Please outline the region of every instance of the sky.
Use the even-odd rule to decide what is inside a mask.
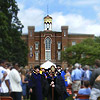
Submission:
[[[44,30],[44,26],[43,19],[45,16],[50,15],[53,19],[52,26],[52,30],[55,31],[61,31],[61,26],[68,26],[69,28],[68,32],[70,33],[77,34],[94,34],[96,36],[100,36],[100,4],[100,0],[16,0],[17,3],[20,10],[18,13],[18,17],[20,21],[21,21],[24,26],[23,30],[23,34],[27,34],[28,32],[28,26],[35,26],[35,31],[42,31]]]

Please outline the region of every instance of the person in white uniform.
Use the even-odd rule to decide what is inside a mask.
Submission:
[[[18,73],[19,68],[17,63],[14,63],[13,68],[10,72],[9,75],[10,82],[11,90],[11,96],[13,99],[14,100],[21,100],[22,92],[22,88],[20,82],[21,84],[21,77],[19,71]]]
[[[8,74],[3,81],[2,81],[0,89],[0,95],[3,96],[9,96],[10,91],[9,80]],[[1,78],[1,81],[4,76],[5,73],[6,75],[7,71],[4,67],[5,67],[5,61],[4,60],[0,60],[0,80]]]

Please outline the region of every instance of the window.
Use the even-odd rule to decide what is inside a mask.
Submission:
[[[58,49],[61,49],[61,42],[58,42]]]
[[[35,49],[38,50],[39,44],[39,42],[35,42]]]
[[[58,51],[58,60],[61,60],[61,51]]]
[[[32,37],[32,30],[30,30],[30,37]]]
[[[76,43],[74,40],[72,43],[72,46],[77,44]]]
[[[50,50],[51,48],[51,42],[50,38],[46,38],[45,43],[45,48],[46,50]]]
[[[45,54],[45,60],[51,60],[51,51],[46,51]]]
[[[33,55],[32,52],[33,46],[30,46],[30,57],[34,56]]]
[[[32,59],[33,56],[32,52],[30,52],[30,56]]]
[[[45,60],[51,60],[51,40],[48,36],[45,41]]]
[[[39,52],[37,50],[35,53],[35,60],[39,60]]]
[[[30,46],[30,50],[31,52],[33,47],[31,46]]]
[[[66,36],[66,31],[64,29],[64,36]]]
[[[64,51],[65,51],[67,47],[64,47]]]

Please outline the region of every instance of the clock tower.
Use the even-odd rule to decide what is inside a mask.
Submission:
[[[52,16],[51,18],[48,14],[45,18],[44,16],[44,31],[52,31]]]

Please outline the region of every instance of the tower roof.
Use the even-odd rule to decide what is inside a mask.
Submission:
[[[44,23],[52,23],[52,16],[51,18],[48,14],[45,18],[44,16]]]
[[[45,18],[44,16],[44,19],[52,19],[52,16],[51,18],[48,14]]]

